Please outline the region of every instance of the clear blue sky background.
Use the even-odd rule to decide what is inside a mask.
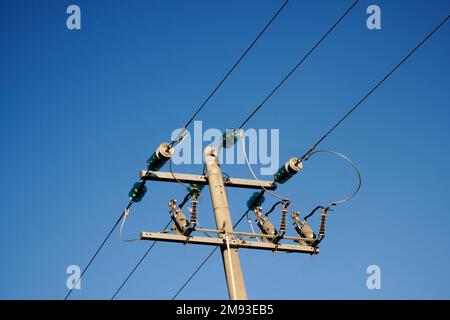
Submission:
[[[76,0],[82,11],[82,31],[68,31],[65,24],[68,1],[19,1],[4,2],[0,10],[0,191],[1,197],[0,298],[62,299],[66,294],[66,267],[72,264],[85,265],[127,202],[127,194],[149,155],[190,115],[280,5],[282,1],[96,1]],[[260,299],[354,298],[359,299],[450,298],[449,184],[450,140],[449,116],[450,26],[448,22],[322,145],[349,155],[359,166],[365,180],[360,194],[351,202],[341,206],[328,217],[328,234],[317,257],[275,254],[248,250],[240,252],[249,298]],[[268,104],[248,125],[253,128],[280,128],[282,161],[304,152],[331,123],[362,97],[369,89],[450,12],[449,0],[385,1],[362,1]],[[235,127],[349,6],[351,1],[292,1],[201,115],[205,128]],[[211,248],[159,243],[118,297],[125,299],[169,299]],[[303,172],[278,191],[294,199],[296,208],[306,213],[314,206],[346,195],[355,186],[353,172],[343,163],[329,156],[309,160]],[[150,243],[122,243],[116,231],[82,282],[82,290],[73,293],[73,299],[109,299]],[[167,201],[172,198],[181,199],[185,193],[183,186],[153,183],[144,201],[134,207],[126,228],[127,236],[160,229],[168,220]],[[227,295],[220,256],[216,254],[178,298],[195,299],[224,299]],[[233,219],[239,218],[252,191],[228,191]],[[366,28],[366,7],[377,3],[382,9],[382,31],[371,31]],[[378,264],[382,271],[382,291],[366,289],[366,266]],[[206,228],[214,225],[207,191],[200,202],[200,220]],[[251,177],[245,166],[223,166],[231,176]],[[176,166],[177,172],[201,172],[200,165]],[[250,230],[245,222],[239,230]]]

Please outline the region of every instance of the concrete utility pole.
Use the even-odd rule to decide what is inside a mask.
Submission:
[[[231,300],[246,300],[247,296],[242,272],[237,248],[230,248],[229,244],[229,240],[230,235],[233,231],[233,226],[229,210],[227,196],[220,167],[217,160],[218,150],[212,147],[205,148],[204,157],[207,175],[217,229],[225,231],[218,237],[225,239],[227,246],[221,246],[221,251],[225,272],[229,296]]]

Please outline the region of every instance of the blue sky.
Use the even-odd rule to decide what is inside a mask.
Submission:
[[[128,201],[127,194],[148,157],[161,142],[169,140],[172,130],[180,127],[274,13],[282,1],[117,1],[17,1],[4,2],[0,11],[0,140],[1,146],[0,171],[1,187],[0,299],[62,299],[66,294],[67,265],[85,265]],[[450,298],[450,242],[448,238],[450,218],[448,206],[450,143],[449,115],[450,27],[448,22],[371,96],[350,119],[323,143],[323,148],[341,151],[357,163],[363,176],[363,188],[358,196],[329,215],[327,236],[317,257],[240,250],[240,257],[250,299],[436,299]],[[392,1],[361,1],[330,36],[249,124],[248,128],[280,128],[280,161],[302,153],[341,115],[352,106],[450,12],[450,2],[442,0]],[[350,5],[351,1],[292,1],[198,118],[206,128],[228,128],[237,126],[253,108]],[[159,243],[118,297],[124,299],[170,299],[187,277],[209,252],[211,248]],[[309,160],[303,172],[277,191],[293,199],[296,208],[305,213],[318,205],[346,195],[354,186],[354,174],[343,162],[326,155]],[[148,246],[147,242],[122,243],[116,231],[81,283],[82,289],[73,293],[72,299],[109,299]],[[167,202],[171,198],[183,199],[185,192],[181,185],[151,183],[145,199],[134,207],[126,226],[126,235],[159,230],[168,221]],[[186,299],[226,299],[227,294],[220,255],[215,255],[179,297]],[[235,220],[242,214],[251,191],[229,190],[231,215]],[[66,7],[75,2],[82,10],[82,30],[70,31],[66,28]],[[382,269],[382,290],[366,289],[366,268],[374,263]],[[369,4],[378,4],[382,12],[382,30],[370,30],[365,26]],[[206,228],[215,225],[207,191],[200,197],[200,220]],[[252,177],[244,165],[223,165],[223,170],[235,177]],[[201,165],[176,166],[176,172],[201,172]],[[238,229],[248,231],[248,223]],[[266,207],[276,200],[267,199]]]

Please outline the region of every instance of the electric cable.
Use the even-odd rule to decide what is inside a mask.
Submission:
[[[278,202],[277,202],[272,206],[270,210],[265,213],[264,216],[267,216],[274,211],[277,206],[283,203],[284,202],[280,201]]]
[[[358,180],[357,188],[348,196],[340,200],[331,202],[325,207],[329,207],[337,205],[337,204],[341,204],[350,200],[355,197],[358,192],[360,191],[362,184],[362,177],[360,172],[358,168],[354,162],[350,159],[344,155],[338,152],[330,150],[317,150],[312,153],[311,152],[311,156],[318,153],[327,153],[338,156],[339,157],[346,161],[354,170],[357,176]]]
[[[111,229],[94,254],[91,258],[86,266],[83,270],[82,272],[75,283],[69,291],[65,297],[64,300],[68,300],[68,299],[73,291],[73,290],[77,285],[86,272],[88,270],[92,263],[98,255],[111,235],[122,219],[124,215],[126,210],[127,210],[131,207],[132,203],[132,201],[131,200],[127,207],[122,213]]]
[[[120,233],[120,239],[124,242],[133,242],[139,240],[140,240],[140,238],[124,239],[123,234],[123,229],[127,218],[129,213],[129,210],[126,210],[123,216],[122,221],[120,228],[119,235]]]
[[[240,130],[247,124],[249,120],[255,116],[255,115],[265,104],[275,93],[295,72],[304,62],[315,50],[336,27],[345,17],[353,8],[360,0],[355,0],[352,4],[340,17],[334,24],[319,40],[300,60],[282,79],[270,92],[262,101],[253,111],[242,123],[239,127]]]
[[[299,162],[308,160],[308,159],[311,154],[322,141],[330,134],[349,116],[379,87],[410,57],[438,30],[446,23],[450,16],[449,15],[442,21],[422,40],[402,59],[399,63],[378,82],[365,96],[361,99],[342,117],[316,142],[313,145],[299,160]]]
[[[111,300],[114,300],[117,295],[122,289],[141,264],[151,251],[157,243],[157,241],[153,241],[153,242],[138,262],[125,279],[120,286],[116,291],[112,297]],[[172,220],[171,218],[169,221],[163,229],[163,231],[167,229],[167,227],[171,224]]]
[[[176,139],[171,142],[169,146],[171,147],[179,141],[181,135],[187,130],[187,128],[192,122],[195,118],[206,105],[232,73],[261,37],[272,24],[288,3],[290,0],[286,0],[276,12],[264,27],[253,41],[240,56],[235,62],[225,75],[194,113],[188,120],[183,127],[180,133],[176,138]]]
[[[291,202],[291,200],[285,197],[283,197],[265,188],[262,183],[256,175],[253,170],[247,156],[245,144],[245,137],[243,129],[239,129],[240,131],[242,143],[243,153],[245,160],[245,161],[250,172],[254,178],[258,183],[264,191],[275,197],[279,199],[283,202]]]

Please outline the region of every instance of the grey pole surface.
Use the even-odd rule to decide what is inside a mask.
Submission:
[[[224,185],[222,173],[217,160],[218,150],[212,147],[207,147],[204,152],[207,176],[210,189],[211,197],[215,218],[217,229],[224,229],[225,233],[218,235],[228,243],[227,237],[231,237],[227,232],[233,232],[233,227],[229,210],[225,186]],[[247,300],[247,296],[237,248],[231,248],[228,246],[221,246],[221,251],[222,257],[230,300]]]

